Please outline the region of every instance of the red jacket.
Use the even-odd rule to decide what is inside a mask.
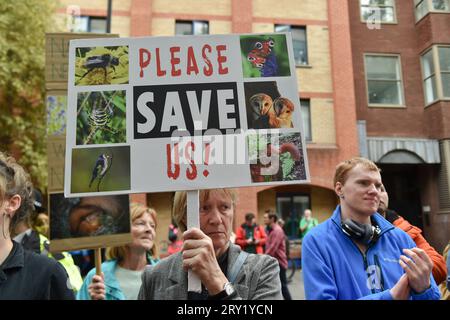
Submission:
[[[408,233],[408,234],[413,240],[416,243],[417,247],[425,251],[432,261],[433,265],[432,273],[435,280],[438,285],[446,279],[446,273],[447,275],[446,267],[446,263],[444,260],[443,256],[438,253],[426,240],[422,235],[422,230],[419,228],[410,224],[408,221],[401,217],[399,217],[392,223],[397,227]]]
[[[253,230],[254,240],[258,240],[256,246],[256,253],[259,254],[263,254],[264,252],[264,246],[266,242],[267,237],[263,227],[262,226],[254,225]],[[247,241],[246,232],[244,228],[244,224],[237,229],[236,234],[236,238],[235,243],[239,245],[244,250],[244,252],[247,245]]]

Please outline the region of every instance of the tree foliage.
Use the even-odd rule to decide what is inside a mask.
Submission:
[[[36,186],[44,188],[47,183],[46,147],[45,88],[44,63],[45,59],[45,33],[52,31],[55,8],[55,2],[51,0],[0,0],[0,149],[19,157],[19,161],[30,173]]]

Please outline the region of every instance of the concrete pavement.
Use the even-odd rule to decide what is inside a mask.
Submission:
[[[293,300],[305,300],[304,288],[303,281],[303,275],[302,270],[296,270],[296,271],[291,281],[292,282],[288,282],[288,286],[291,296]]]

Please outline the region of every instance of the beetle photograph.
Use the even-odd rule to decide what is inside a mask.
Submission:
[[[112,84],[127,84],[129,80],[129,69],[128,46],[118,46],[114,47],[88,47],[76,48],[75,79],[75,85],[78,86],[101,85]]]
[[[126,99],[124,90],[113,91],[85,92],[78,93],[77,105],[77,135],[76,141],[77,145],[95,144],[126,143]]]

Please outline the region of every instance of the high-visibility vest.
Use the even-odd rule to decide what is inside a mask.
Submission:
[[[40,250],[41,254],[45,255],[58,261],[65,269],[69,277],[69,281],[68,285],[73,291],[77,292],[81,287],[83,283],[83,280],[80,273],[79,267],[75,264],[73,259],[70,253],[66,252],[57,253],[53,253],[53,254],[49,252],[49,241],[46,237],[39,233],[40,246]]]

